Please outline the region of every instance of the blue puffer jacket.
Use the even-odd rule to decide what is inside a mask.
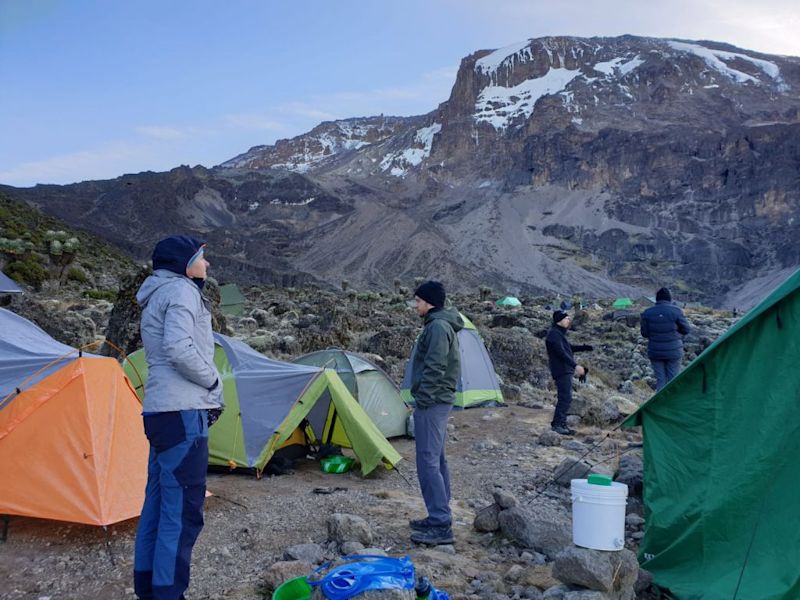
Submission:
[[[641,335],[648,339],[648,357],[653,360],[671,360],[683,358],[683,344],[682,337],[690,332],[690,327],[680,308],[668,301],[664,300],[645,310],[641,315]]]

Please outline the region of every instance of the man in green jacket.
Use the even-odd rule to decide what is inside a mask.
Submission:
[[[424,320],[424,329],[418,340],[412,361],[411,394],[415,400],[414,425],[416,444],[416,464],[419,483],[428,514],[425,518],[410,521],[412,542],[433,545],[453,543],[452,520],[449,504],[450,498],[450,483],[445,451],[448,417],[454,402],[456,389],[460,376],[460,358],[457,332],[464,327],[463,321],[456,309],[444,309],[446,294],[442,283],[428,280],[415,290],[416,311]]]

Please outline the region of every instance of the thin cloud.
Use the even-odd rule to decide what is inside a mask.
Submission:
[[[187,131],[172,127],[162,126],[142,126],[135,129],[136,132],[144,136],[160,140],[174,140],[185,139],[189,134]]]
[[[229,126],[246,129],[271,130],[281,129],[285,126],[279,121],[272,119],[268,115],[253,113],[240,113],[238,114],[228,114],[223,117],[224,123]]]

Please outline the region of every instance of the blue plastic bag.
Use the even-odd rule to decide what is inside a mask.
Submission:
[[[334,600],[345,600],[369,590],[394,589],[413,589],[415,585],[415,568],[409,556],[400,558],[366,555],[356,555],[342,558],[353,561],[338,566],[330,570],[323,578],[318,581],[308,580],[312,586],[319,586],[327,599]],[[316,573],[328,567],[328,563],[315,570]]]

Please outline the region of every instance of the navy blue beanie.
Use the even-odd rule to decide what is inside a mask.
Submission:
[[[422,284],[415,290],[414,294],[418,297],[435,307],[440,308],[444,307],[446,296],[444,286],[439,282],[430,280]]]
[[[666,288],[661,287],[656,294],[656,301],[666,301],[671,302],[672,299],[670,291]]]
[[[186,270],[189,262],[206,243],[199,241],[192,237],[183,235],[176,235],[160,240],[156,245],[152,255],[153,270],[164,269],[180,275],[186,275]]]

